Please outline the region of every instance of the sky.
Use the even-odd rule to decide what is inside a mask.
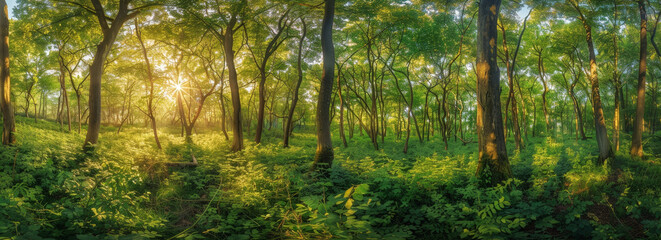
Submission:
[[[6,3],[7,1],[9,16],[11,18],[13,18],[13,12],[12,14],[13,10],[12,10],[16,5],[16,0],[7,0]]]

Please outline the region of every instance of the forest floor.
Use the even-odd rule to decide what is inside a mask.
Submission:
[[[356,134],[345,149],[335,137],[335,162],[327,178],[308,173],[317,141],[312,133],[293,133],[291,148],[282,148],[279,133],[268,131],[261,146],[246,140],[246,150],[231,154],[229,144],[219,130],[202,130],[187,144],[174,128],[160,130],[163,151],[156,150],[150,129],[130,125],[117,135],[113,127],[103,128],[100,143],[93,154],[81,151],[84,134],[66,133],[54,122],[17,117],[17,145],[0,148],[0,238],[33,239],[148,239],[293,239],[355,238],[360,239],[439,239],[476,238],[607,239],[661,239],[661,134],[644,136],[645,159],[630,159],[627,134],[615,158],[602,167],[595,164],[597,149],[595,140],[577,141],[568,136],[546,137],[528,137],[523,151],[516,151],[512,142],[508,143],[509,156],[515,178],[493,188],[482,188],[474,176],[477,155],[475,143],[464,144],[451,138],[449,150],[445,151],[438,135],[421,144],[413,134],[409,154],[402,153],[403,141],[389,135],[380,143],[381,150],[375,150],[367,137]],[[198,166],[177,166],[172,162],[191,162],[194,156]]]

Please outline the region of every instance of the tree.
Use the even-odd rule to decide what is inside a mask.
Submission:
[[[322,52],[322,65],[323,70],[317,102],[316,119],[317,145],[314,162],[312,166],[312,170],[320,170],[330,168],[334,159],[334,155],[330,132],[330,109],[334,76],[335,54],[332,37],[333,22],[335,7],[335,0],[325,0],[324,13],[322,24],[321,38]]]
[[[155,118],[153,102],[154,98],[154,78],[152,68],[149,60],[148,53],[143,40],[139,22],[136,19],[135,24],[135,34],[140,44],[145,63],[147,75],[147,78],[149,82],[148,88],[147,109],[146,111],[139,108],[145,115],[149,118],[155,141],[157,145],[158,149],[162,149],[158,136],[158,132],[156,126],[156,118]]]
[[[136,10],[129,9],[129,5],[133,0],[120,0],[117,13],[115,17],[107,17],[105,8],[99,0],[92,0],[93,9],[81,4],[77,5],[92,12],[96,16],[103,33],[103,39],[97,46],[93,61],[90,67],[89,110],[90,113],[88,125],[88,129],[84,145],[84,148],[90,149],[93,145],[97,143],[100,129],[101,117],[101,86],[104,69],[104,64],[115,40],[124,23],[139,14],[140,12]]]
[[[11,90],[9,56],[9,25],[8,8],[5,0],[0,0],[0,8],[2,8],[0,15],[0,38],[2,39],[2,43],[0,46],[0,60],[1,58],[0,75],[1,89],[0,93],[1,97],[0,104],[3,114],[3,122],[2,145],[10,145],[15,142],[15,138],[14,134],[15,130],[14,115],[13,107],[11,103]]]
[[[647,66],[647,15],[645,7],[645,3],[643,0],[639,0],[638,3],[641,21],[640,22],[640,54],[638,78],[637,94],[636,115],[634,125],[634,130],[632,136],[632,142],[630,152],[631,157],[643,157],[642,136],[643,122],[644,118],[645,86],[645,82]]]
[[[620,114],[621,108],[620,95],[622,95],[622,84],[620,80],[620,74],[618,70],[618,56],[619,58],[618,45],[619,24],[618,19],[618,4],[617,0],[614,1],[613,18],[613,25],[614,29],[612,34],[613,48],[614,57],[613,60],[613,83],[615,92],[614,93],[614,104],[613,127],[613,138],[614,150],[615,152],[619,151],[620,139]]]
[[[299,91],[301,84],[303,80],[302,61],[303,51],[303,45],[307,31],[307,26],[303,17],[301,17],[302,31],[299,40],[297,58],[297,70],[298,76],[296,84],[294,88],[292,101],[286,120],[284,134],[283,139],[283,143],[284,147],[289,147],[289,138],[290,138],[293,126],[293,118],[296,106],[298,102],[299,98]]]
[[[586,41],[588,45],[590,64],[590,68],[588,76],[590,80],[592,93],[591,97],[593,106],[594,121],[596,134],[595,135],[599,149],[598,163],[603,164],[606,159],[610,158],[613,154],[606,127],[599,89],[599,82],[597,72],[597,66],[591,26],[581,9],[581,8],[576,0],[570,0],[571,6],[575,9],[578,14],[578,17],[584,27],[586,35]]]
[[[261,52],[262,54],[258,57],[255,53],[258,51],[254,51],[250,44],[247,44],[249,50],[256,65],[259,70],[260,79],[259,82],[259,100],[257,122],[257,126],[255,136],[255,141],[258,145],[261,141],[262,133],[264,125],[264,114],[266,99],[266,87],[265,85],[267,77],[266,71],[268,66],[269,60],[277,50],[289,37],[287,31],[294,21],[289,19],[288,15],[291,9],[290,7],[289,9],[285,10],[278,20],[275,30],[270,27],[267,23],[258,23],[259,26],[266,26],[269,30],[259,29],[258,32],[274,32],[273,36],[271,36],[265,49]],[[248,29],[245,32],[247,39],[248,35]],[[259,39],[255,42],[257,42],[264,39]]]
[[[518,114],[517,102],[516,97],[514,93],[515,86],[514,82],[516,61],[519,49],[520,49],[521,41],[526,29],[528,17],[529,17],[532,10],[531,8],[529,12],[526,16],[523,21],[523,26],[518,38],[517,44],[513,54],[510,60],[510,54],[508,49],[507,40],[507,32],[504,25],[501,19],[501,23],[500,27],[502,32],[503,37],[504,61],[506,65],[509,89],[509,90],[506,106],[506,109],[511,101],[512,124],[513,122],[514,133],[516,148],[520,150],[524,147],[521,142],[521,134],[519,125]]]
[[[501,0],[481,0],[479,5],[476,66],[477,82],[477,124],[478,146],[479,153],[477,170],[476,175],[483,178],[490,177],[488,185],[494,185],[511,177],[512,173],[507,154],[504,136],[502,117],[500,102],[500,72],[497,63],[497,53],[496,48],[497,34],[497,21]]]

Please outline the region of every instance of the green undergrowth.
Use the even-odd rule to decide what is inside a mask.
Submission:
[[[356,133],[346,149],[335,139],[335,164],[324,177],[309,173],[316,145],[315,136],[310,133],[294,133],[290,148],[282,148],[279,133],[267,132],[261,145],[246,141],[246,149],[238,154],[229,152],[230,144],[218,130],[200,131],[189,144],[172,129],[164,129],[160,134],[163,150],[157,150],[149,129],[129,125],[119,135],[110,127],[103,129],[100,142],[92,154],[81,151],[84,135],[62,131],[56,123],[18,118],[16,146],[0,148],[0,238],[31,239],[315,239],[531,239],[600,239],[661,238],[661,135],[646,136],[646,159],[628,158],[626,143],[620,146],[620,152],[605,166],[595,166],[597,149],[595,140],[580,141],[550,137],[529,138],[521,152],[508,145],[509,156],[515,178],[491,188],[481,188],[476,176],[476,143],[463,144],[451,138],[447,152],[438,135],[423,143],[412,137],[409,153],[402,153],[403,141],[388,135],[376,151],[368,138]],[[195,157],[198,166],[172,166],[172,163],[192,162]]]

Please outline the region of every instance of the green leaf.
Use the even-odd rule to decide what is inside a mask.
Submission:
[[[353,205],[354,200],[350,198],[351,199],[348,199],[345,205],[345,206],[347,209],[351,209],[351,208]]]
[[[350,187],[352,188],[347,189],[344,194],[344,198],[349,198],[351,195],[352,191],[354,188],[355,187]]]

